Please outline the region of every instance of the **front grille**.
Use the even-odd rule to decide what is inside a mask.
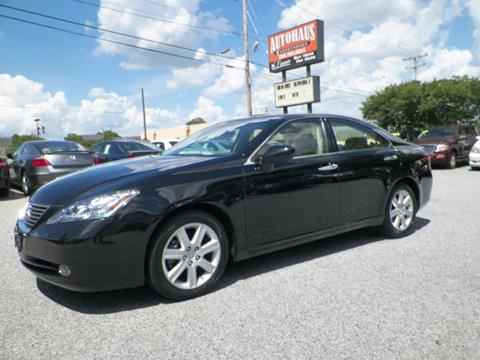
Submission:
[[[431,155],[433,155],[434,151],[435,151],[436,145],[423,145],[423,149],[428,153]]]
[[[46,206],[37,204],[29,203],[26,212],[25,223],[31,228],[35,226],[40,219],[48,209],[50,207]]]

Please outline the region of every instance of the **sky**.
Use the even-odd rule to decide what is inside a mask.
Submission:
[[[0,138],[15,134],[31,134],[35,129],[34,119],[39,118],[46,131],[45,138],[61,138],[69,133],[88,134],[111,129],[124,136],[140,135],[143,130],[141,88],[145,91],[147,125],[150,130],[183,125],[192,118],[202,117],[210,123],[245,116],[245,91],[242,50],[242,0],[0,0]],[[312,66],[312,73],[321,77],[321,102],[313,105],[313,111],[361,117],[360,104],[369,96],[389,85],[411,80],[414,75],[403,58],[426,53],[425,65],[419,69],[418,79],[422,81],[463,75],[478,76],[480,68],[480,0],[397,0],[393,2],[372,0],[248,0],[253,110],[268,108],[269,113],[281,112],[274,107],[273,84],[282,80],[279,75],[268,72],[266,41],[268,35],[313,19],[325,21],[325,62]],[[287,77],[304,76],[304,68],[288,71]],[[306,112],[306,106],[291,107],[291,112]],[[51,27],[40,27],[31,22]],[[14,6],[17,10],[1,6]]]

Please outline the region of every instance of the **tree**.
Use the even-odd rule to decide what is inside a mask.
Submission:
[[[365,119],[378,121],[379,125],[386,128],[390,127],[397,128],[423,128],[442,124],[455,123],[475,122],[480,116],[480,80],[476,78],[464,77],[455,77],[451,79],[445,79],[422,83],[414,81],[389,86],[369,97],[362,104],[361,110]]]
[[[7,153],[14,153],[18,147],[27,141],[40,140],[44,140],[43,138],[35,136],[36,135],[22,135],[14,134],[12,137],[11,141],[11,145],[9,147],[7,151]]]
[[[203,118],[199,117],[195,118],[187,122],[186,125],[192,125],[201,124],[205,124],[206,122]]]
[[[74,133],[69,133],[64,139],[67,141],[71,141],[82,145],[87,148],[90,148],[94,146],[97,142],[98,141],[91,140],[87,140],[85,139],[81,136]]]
[[[99,132],[96,134],[104,136],[103,137],[103,141],[113,140],[116,139],[120,138],[120,135],[115,132],[111,130],[106,130],[102,132]]]

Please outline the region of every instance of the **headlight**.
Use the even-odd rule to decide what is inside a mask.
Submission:
[[[448,151],[450,146],[446,144],[440,144],[436,145],[435,151]]]
[[[139,190],[125,190],[76,201],[54,214],[47,222],[48,224],[69,222],[85,220],[100,219],[111,216],[118,210],[126,205],[132,199],[139,194]]]

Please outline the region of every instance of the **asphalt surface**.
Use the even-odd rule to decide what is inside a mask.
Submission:
[[[91,294],[74,293],[39,281],[20,265],[13,245],[12,232],[17,212],[26,200],[17,192],[7,200],[0,200],[0,359],[200,359],[480,359],[480,172],[463,167],[455,170],[435,170],[432,200],[419,214],[415,234],[399,240],[387,240],[365,230],[309,244],[230,265],[217,291],[200,298],[180,303],[167,302],[146,288]]]

